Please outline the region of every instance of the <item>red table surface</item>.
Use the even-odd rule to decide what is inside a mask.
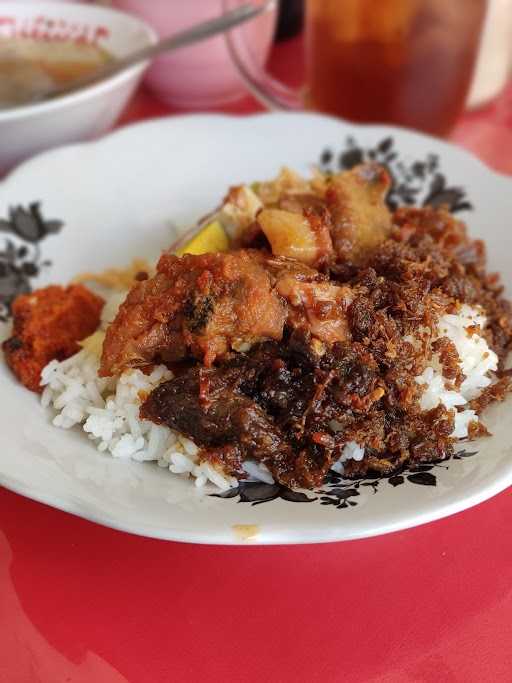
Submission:
[[[512,542],[509,529],[512,516],[512,500],[508,491],[466,512],[414,529],[363,541],[296,547],[230,548],[184,545],[142,538],[104,528],[0,489],[0,683],[157,683],[161,681],[336,681],[374,683],[512,681]],[[463,116],[453,138],[473,150],[494,167],[512,173],[512,84],[500,98],[480,111]],[[122,123],[171,113],[148,93],[141,90],[123,118]],[[281,48],[274,59],[277,70],[286,71],[294,55],[290,48]],[[261,109],[250,97],[224,110],[240,114]]]

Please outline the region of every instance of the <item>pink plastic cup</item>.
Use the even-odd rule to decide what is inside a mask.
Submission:
[[[247,91],[231,60],[224,36],[219,36],[161,57],[157,58],[146,74],[145,83],[160,99],[174,107],[190,109],[202,109],[221,106],[242,96]],[[177,0],[114,0],[113,5],[125,11],[139,16],[152,26],[162,38],[197,23],[217,16],[225,11],[223,0],[195,0],[191,1]],[[250,45],[254,57],[262,66],[265,62],[273,39],[276,18],[275,13],[267,13],[237,30],[244,31],[244,38]]]

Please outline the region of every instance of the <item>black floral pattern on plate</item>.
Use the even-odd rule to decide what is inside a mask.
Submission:
[[[238,498],[238,503],[249,503],[254,506],[279,499],[297,503],[310,503],[316,501],[325,506],[333,506],[338,509],[345,509],[357,506],[361,501],[357,500],[363,492],[371,490],[374,494],[384,486],[389,485],[395,488],[408,482],[415,485],[435,487],[437,485],[436,468],[448,469],[450,460],[460,460],[474,456],[479,451],[471,451],[463,450],[454,454],[451,458],[436,462],[418,465],[410,468],[406,468],[389,476],[375,475],[356,480],[346,479],[341,475],[331,470],[328,474],[323,488],[314,492],[308,492],[292,490],[280,484],[251,481],[240,481],[237,486],[218,494],[211,494],[211,497],[224,498]]]
[[[58,220],[45,220],[42,215],[39,202],[34,202],[26,208],[19,206],[11,208],[7,219],[0,219],[0,239],[4,239],[0,247],[0,321],[5,322],[11,317],[11,307],[14,300],[18,295],[32,292],[32,280],[40,274],[42,270],[50,266],[50,261],[43,259],[39,243],[48,236],[59,232],[64,224]]]
[[[463,187],[450,185],[441,170],[439,157],[435,154],[427,154],[424,159],[409,161],[405,160],[396,149],[394,138],[390,136],[385,138],[372,147],[363,147],[351,136],[346,138],[345,145],[341,151],[336,153],[330,148],[325,148],[320,157],[319,164],[321,171],[332,172],[350,169],[363,162],[374,161],[385,167],[391,176],[392,184],[387,200],[390,209],[394,210],[400,205],[415,206],[435,206],[446,205],[453,213],[473,208],[466,196],[466,192]]]
[[[408,482],[415,485],[433,487],[437,486],[437,478],[435,472],[437,468],[448,469],[450,460],[460,460],[474,456],[478,451],[461,450],[448,459],[436,462],[418,465],[398,471],[390,476],[384,476],[376,475],[357,480],[348,480],[333,471],[329,472],[326,483],[323,489],[317,492],[321,505],[335,506],[338,510],[358,505],[358,501],[353,499],[361,495],[361,489],[371,489],[375,494],[381,486],[390,485],[395,488]]]
[[[241,480],[237,486],[219,494],[212,494],[212,497],[227,498],[232,498],[239,497],[238,502],[247,503],[255,505],[279,499],[291,502],[301,503],[316,501],[317,497],[310,497],[307,493],[300,491],[292,490],[280,484],[250,481],[245,481]]]

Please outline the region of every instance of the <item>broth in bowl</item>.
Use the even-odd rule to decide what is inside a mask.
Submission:
[[[114,58],[104,48],[94,44],[78,43],[72,40],[53,42],[42,41],[30,38],[17,37],[0,41],[0,110],[37,102],[51,96],[55,90],[92,73]]]

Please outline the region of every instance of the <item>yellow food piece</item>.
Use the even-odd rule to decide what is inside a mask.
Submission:
[[[105,332],[101,330],[97,330],[93,334],[78,342],[80,346],[88,352],[95,355],[100,358],[102,354],[103,343],[105,336]]]
[[[176,255],[181,256],[185,254],[199,255],[205,253],[220,252],[227,251],[230,245],[228,237],[224,229],[219,221],[215,220],[207,225],[185,245],[176,251]]]
[[[277,256],[282,256],[295,259],[304,263],[309,263],[313,261],[317,253],[317,247],[314,233],[307,219],[300,214],[278,209],[264,209],[258,215],[258,222],[271,245],[272,253]]]

